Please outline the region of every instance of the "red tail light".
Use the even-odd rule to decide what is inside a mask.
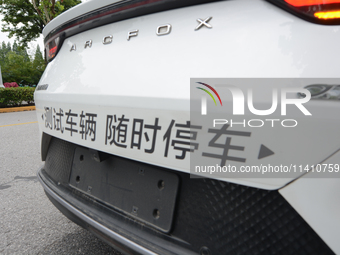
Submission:
[[[302,18],[310,21],[316,23],[328,25],[340,25],[340,0],[268,0],[271,2]]]
[[[52,60],[56,55],[58,51],[59,41],[60,41],[59,37],[58,37],[49,41],[45,46],[45,55],[48,61]]]
[[[320,5],[331,4],[336,3],[340,3],[340,0],[286,0],[284,1],[291,5],[295,7],[309,6]]]
[[[52,47],[54,48],[49,49],[49,58],[53,58],[54,57],[57,50],[57,46]]]

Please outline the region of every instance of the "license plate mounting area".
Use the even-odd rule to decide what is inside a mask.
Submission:
[[[171,229],[179,183],[179,179],[177,175],[164,170],[159,167],[146,164],[119,157],[112,156],[100,162],[96,160],[96,155],[89,149],[78,147],[75,151],[69,183],[71,187],[75,188],[118,210],[123,212],[134,218],[152,226],[163,232],[168,233]]]

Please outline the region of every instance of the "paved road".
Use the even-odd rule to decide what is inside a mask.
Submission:
[[[70,221],[57,210],[46,197],[41,186],[36,177],[36,173],[38,169],[42,164],[40,157],[40,150],[38,126],[36,119],[35,111],[28,112],[0,113],[0,254],[118,254],[110,247],[92,235],[92,234]]]

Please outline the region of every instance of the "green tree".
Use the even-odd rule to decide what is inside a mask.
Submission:
[[[16,82],[21,85],[36,85],[39,81],[41,76],[45,69],[46,65],[41,50],[38,44],[35,53],[34,58],[30,57],[27,52],[26,48],[20,47],[19,48],[15,41],[12,46],[3,42],[0,48],[0,63],[2,71],[3,82]]]
[[[1,67],[5,63],[7,54],[11,51],[11,47],[10,43],[6,44],[3,40],[0,51],[0,63]]]
[[[6,55],[8,53],[7,51],[7,47],[5,42],[3,41],[1,45],[0,54],[0,63],[1,67],[3,65],[5,61]]]
[[[16,41],[14,41],[12,48],[12,49],[15,53],[19,54],[19,50],[18,45]]]
[[[3,82],[17,82],[18,84],[29,85],[33,84],[34,82],[32,72],[32,65],[31,61],[27,61],[23,55],[17,54],[13,51],[10,51],[6,56],[5,63],[2,67]]]
[[[6,47],[6,43],[3,41],[1,45],[1,49],[5,49]]]
[[[7,49],[7,53],[13,50],[12,49],[10,42],[8,42],[6,47]]]
[[[31,61],[26,49],[27,48],[21,47],[18,49],[18,53],[16,53],[24,57],[24,60],[27,62]]]
[[[57,16],[63,12],[80,3],[82,1],[74,0],[64,0],[60,1],[52,0],[31,0],[30,2],[33,4],[34,8],[45,25],[47,25],[53,18]]]
[[[38,84],[39,80],[45,69],[46,65],[41,51],[39,45],[37,45],[37,46],[33,62],[33,82],[34,84]]]
[[[80,3],[80,0],[63,0],[59,1],[53,0],[0,0],[0,12],[3,16],[2,23],[2,32],[8,33],[9,38],[15,37],[21,47],[22,46],[27,47],[28,42],[30,42],[39,37],[45,25],[55,17],[61,13]]]

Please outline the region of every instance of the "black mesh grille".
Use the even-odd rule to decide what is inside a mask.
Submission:
[[[208,179],[196,179],[182,178],[183,182],[181,194],[178,207],[177,218],[174,228],[173,235],[187,241],[193,245],[197,251],[204,245],[214,254],[334,254],[329,248],[301,217],[277,191],[269,191]]]
[[[174,245],[182,246],[202,254],[282,254],[286,255],[295,254],[334,254],[318,235],[314,231],[277,191],[269,191],[208,179],[191,179],[188,174],[178,173],[181,183],[175,211],[175,217],[170,234]],[[72,166],[72,159],[76,145],[58,139],[52,138],[45,165],[45,170],[53,180],[57,182],[68,183],[70,173]],[[163,237],[165,241],[170,237],[155,230],[154,234],[159,237]],[[144,229],[141,223],[139,228]]]
[[[56,138],[52,138],[49,147],[48,153],[46,159],[45,166],[45,170],[48,174],[54,181],[59,182],[64,184],[68,183],[71,169],[74,152],[76,146],[72,144],[62,140]]]

